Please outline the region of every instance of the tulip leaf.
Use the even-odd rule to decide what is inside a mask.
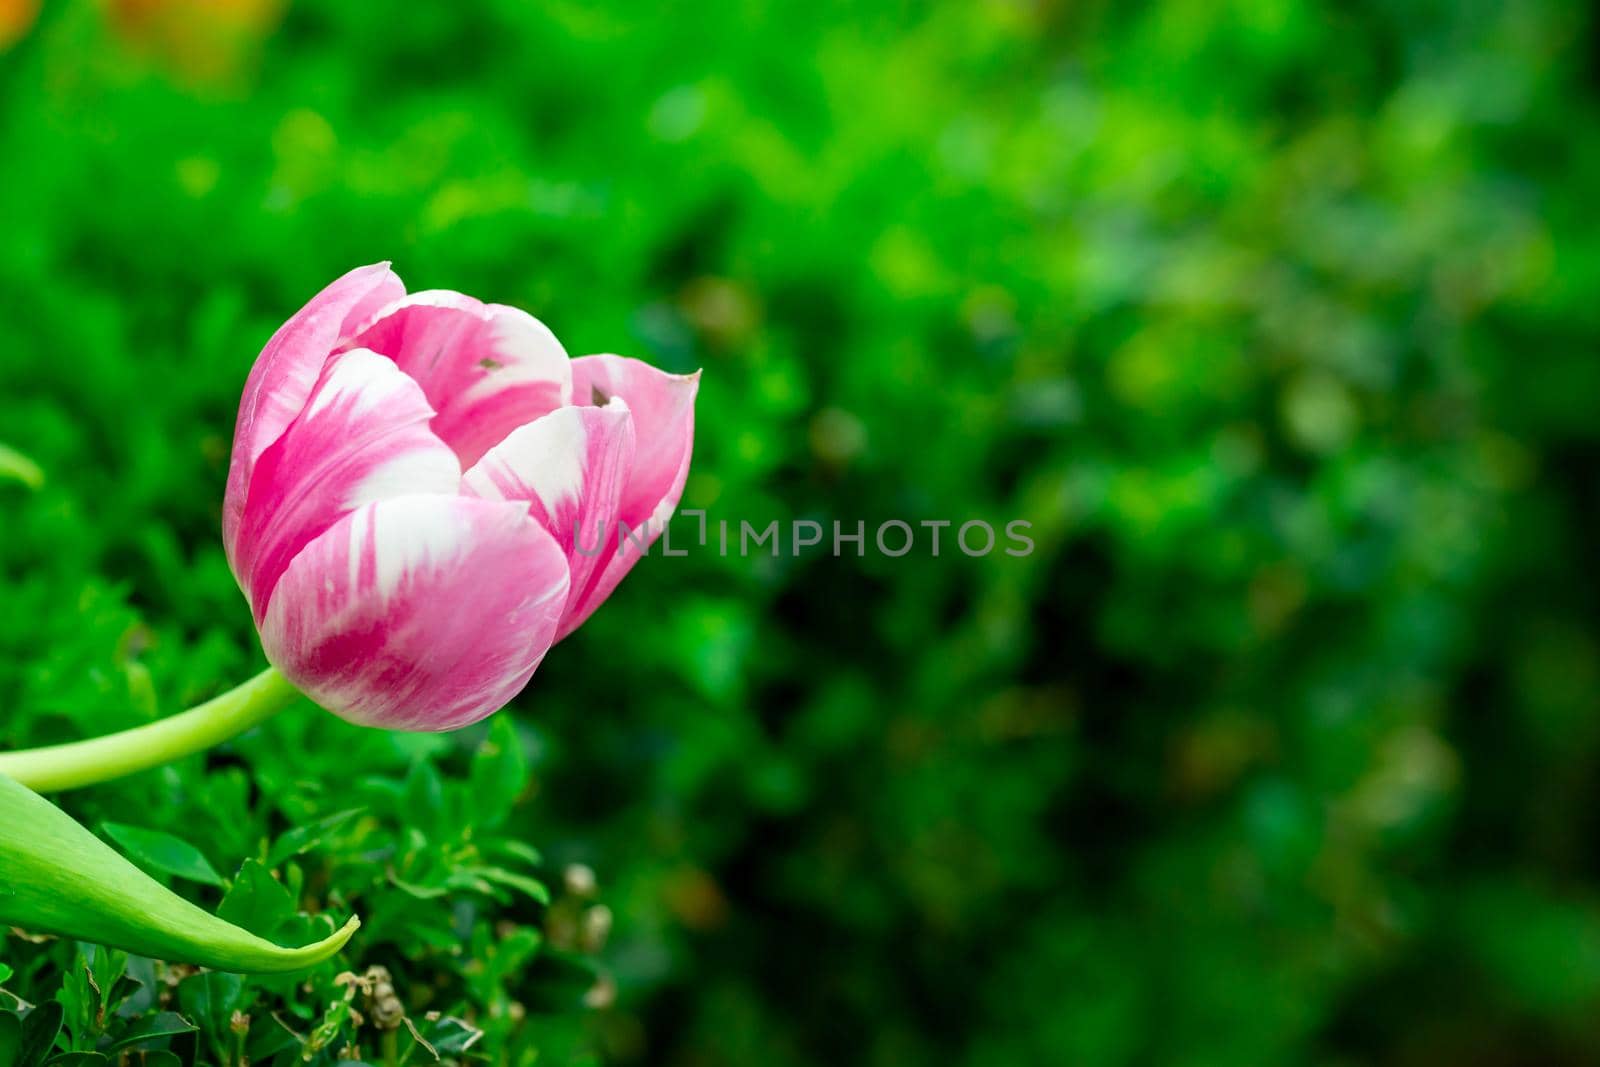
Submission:
[[[106,833],[135,860],[143,865],[163,873],[213,886],[223,887],[224,881],[203,854],[192,845],[168,833],[106,821],[102,826]]]
[[[170,891],[49,802],[8,778],[0,775],[0,927],[13,926],[91,941],[140,955],[243,973],[296,972],[328,959],[346,943],[359,924],[353,917],[343,928],[320,941],[298,948],[285,948],[209,913]]]

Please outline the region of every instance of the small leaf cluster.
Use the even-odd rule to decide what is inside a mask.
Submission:
[[[252,812],[247,785],[236,766],[198,777],[207,821],[199,827],[163,817],[159,804],[143,808],[139,824],[105,819],[96,824],[131,860],[252,933],[291,946],[327,935],[332,917],[355,912],[364,919],[359,938],[334,960],[295,975],[251,977],[215,972],[17,933],[0,947],[0,994],[14,1010],[0,1026],[0,1045],[14,1032],[19,1064],[119,1062],[220,1065],[370,1062],[418,1064],[473,1058],[577,1009],[602,977],[583,946],[553,947],[546,936],[547,920],[571,903],[552,899],[546,866],[538,851],[506,826],[530,784],[524,741],[506,716],[450,752],[416,753],[392,774],[368,773],[333,791],[311,778],[284,785],[284,810],[267,818]],[[112,785],[92,792],[101,801],[126,788]],[[444,771],[458,751],[459,777]]]

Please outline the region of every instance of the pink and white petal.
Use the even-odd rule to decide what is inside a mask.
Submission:
[[[413,293],[379,312],[373,320],[356,330],[346,346],[366,347],[394,359],[401,369],[419,382],[436,412],[433,431],[456,451],[464,467],[469,467],[513,430],[571,401],[570,359],[551,331],[535,318],[516,308],[486,304],[450,290]]]
[[[230,564],[235,560],[238,528],[254,466],[262,453],[276,441],[304,407],[331,352],[354,324],[371,316],[376,308],[404,297],[404,285],[385,262],[354,269],[326,287],[277,330],[261,352],[247,378],[239,408],[223,510],[223,539]]]
[[[437,731],[469,725],[498,710],[524,687],[552,643],[569,586],[565,558],[555,540],[517,504],[464,497],[406,496],[370,503],[339,521],[298,555],[283,574],[260,632],[268,660],[320,705],[354,723],[391,729]]]
[[[692,456],[694,408],[700,374],[676,375],[663,372],[640,360],[614,355],[593,355],[572,360],[574,400],[580,404],[604,404],[614,397],[624,398],[632,415],[636,437],[635,458],[624,484],[618,511],[619,521],[630,533],[611,539],[587,585],[575,591],[558,640],[580,625],[611,593],[636,562],[660,536],[681,498]]]
[[[695,401],[700,375],[698,371],[689,375],[668,374],[640,360],[613,355],[591,355],[572,360],[573,396],[577,404],[605,404],[612,397],[622,397],[633,416],[637,445],[635,460],[624,487],[621,508],[622,518],[632,526],[641,526],[647,519],[668,517],[676,505],[686,480],[692,452]]]
[[[635,460],[635,441],[632,417],[623,399],[614,397],[605,407],[562,407],[512,432],[463,475],[464,491],[483,498],[527,502],[531,516],[554,535],[569,563],[572,595],[586,589],[592,576],[614,550],[616,522],[625,476]]]
[[[238,527],[235,566],[258,624],[266,614],[278,578],[300,550],[347,514],[372,501],[418,493],[458,494],[461,469],[453,452],[428,429],[433,413],[419,386],[387,358],[359,348],[331,359],[301,414],[258,460]]]

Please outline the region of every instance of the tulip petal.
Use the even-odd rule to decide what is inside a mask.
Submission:
[[[257,462],[238,529],[239,537],[234,556],[238,575],[259,623],[266,614],[275,583],[298,552],[345,515],[367,503],[399,495],[458,492],[460,469],[454,453],[427,428],[433,413],[418,386],[389,359],[359,348],[334,358],[326,367],[303,412]]]
[[[289,563],[273,595],[260,633],[269,661],[314,701],[354,723],[395,729],[445,731],[478,721],[501,707],[525,685],[552,642],[569,589],[565,556],[551,535],[529,517],[526,506],[471,498],[424,495],[392,498],[365,505],[330,528]]]
[[[231,563],[237,549],[238,528],[253,470],[261,454],[273,444],[304,408],[333,347],[358,323],[369,319],[376,309],[404,296],[404,286],[386,262],[354,269],[326,287],[274,333],[251,369],[244,388],[235,431],[223,513],[224,546]]]
[[[532,517],[553,534],[566,556],[571,577],[568,611],[574,609],[573,598],[586,588],[605,557],[606,546],[614,541],[618,509],[626,476],[634,461],[635,442],[632,418],[623,399],[614,397],[605,407],[562,407],[510,433],[463,476],[465,490],[485,499],[526,501]]]
[[[692,455],[694,408],[700,374],[672,375],[639,360],[613,355],[593,355],[572,360],[574,403],[604,405],[613,397],[622,397],[631,412],[636,442],[634,461],[626,477],[618,507],[619,535],[610,538],[586,587],[575,591],[558,640],[576,628],[600,605],[665,528],[682,495]]]
[[[352,335],[346,347],[365,347],[389,357],[418,382],[437,412],[432,430],[458,453],[463,467],[469,467],[513,430],[570,401],[571,365],[564,348],[546,326],[520,309],[483,303],[450,290],[415,293],[386,308]]]

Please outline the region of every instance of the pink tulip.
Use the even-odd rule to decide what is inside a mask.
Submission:
[[[639,361],[609,354],[571,359],[547,327],[522,311],[443,290],[408,294],[387,263],[356,269],[328,286],[272,336],[248,376],[240,407],[224,504],[223,535],[229,562],[253,612],[268,660],[302,692],[352,722],[398,729],[445,730],[475,722],[495,711],[524,687],[550,647],[575,629],[600,605],[661,531],[680,499],[690,462],[698,375],[669,375]]]

